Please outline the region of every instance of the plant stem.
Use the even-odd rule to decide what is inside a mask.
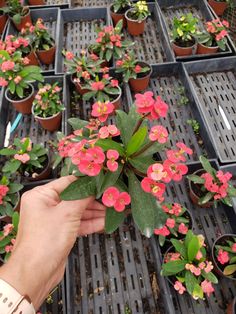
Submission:
[[[150,114],[148,113],[147,113],[139,119],[136,125],[132,135],[133,135],[137,132],[145,118]]]
[[[136,157],[140,155],[153,145],[154,145],[155,142],[150,142],[147,144],[139,151],[130,156],[130,158],[132,158]]]

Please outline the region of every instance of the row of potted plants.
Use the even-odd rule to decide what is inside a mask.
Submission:
[[[172,45],[176,56],[186,56],[195,54],[215,54],[218,50],[223,51],[227,51],[227,39],[229,24],[226,20],[215,19],[205,23],[205,31],[201,33],[198,29],[198,19],[194,17],[190,12],[189,14],[181,16],[180,18],[174,17],[173,21],[172,34]]]

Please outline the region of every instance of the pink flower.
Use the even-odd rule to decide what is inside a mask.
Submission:
[[[201,262],[198,266],[202,271],[206,266],[207,265],[203,262]]]
[[[111,82],[111,86],[114,87],[118,87],[119,85],[119,84],[118,80],[112,79]]]
[[[134,72],[138,74],[139,73],[140,73],[142,69],[140,65],[136,65],[134,69]]]
[[[176,164],[167,159],[168,160],[165,160],[163,164],[164,168],[164,169],[168,174],[169,177],[173,179],[171,180],[177,181],[181,181],[184,174],[185,175],[188,171],[188,167],[184,164]]]
[[[176,216],[179,216],[182,211],[182,206],[180,204],[176,203],[174,203],[172,207],[173,214]]]
[[[188,230],[188,227],[183,223],[181,223],[178,228],[178,232],[182,234],[187,234]]]
[[[121,67],[123,65],[124,61],[122,60],[117,60],[116,62],[116,66],[119,67]]]
[[[105,86],[103,82],[101,81],[97,81],[99,82],[92,82],[91,85],[91,89],[95,91],[103,90]]]
[[[3,229],[3,233],[5,237],[9,235],[13,229],[14,228],[13,224],[8,224],[6,225],[5,225]]]
[[[160,96],[157,96],[156,101],[155,101],[151,112],[151,116],[150,119],[159,119],[161,117],[166,117],[168,109],[168,105],[162,100]]]
[[[165,255],[165,259],[164,262],[167,263],[165,262],[180,260],[180,253],[168,253]]]
[[[113,207],[119,196],[119,190],[115,187],[109,187],[108,190],[107,188],[103,194],[102,199],[103,204],[108,207]]]
[[[65,55],[66,59],[68,60],[72,60],[74,58],[74,54],[72,53],[73,52],[67,51]]]
[[[212,292],[214,292],[214,287],[213,289],[212,283],[205,279],[201,284],[201,287],[204,293],[206,293],[208,297],[209,297]]]
[[[220,181],[220,182],[224,184],[228,182],[232,177],[232,174],[228,172],[224,173],[222,173],[224,172],[220,170],[218,171],[217,172],[216,176]]]
[[[176,146],[180,149],[180,153],[183,153],[181,154],[185,153],[190,155],[194,154],[193,153],[192,149],[191,149],[184,144],[185,143],[179,142],[175,144],[177,145]]]
[[[24,65],[28,65],[30,63],[30,59],[28,57],[24,57],[26,58],[23,58],[23,63]]]
[[[205,272],[208,273],[212,271],[213,267],[212,263],[213,262],[209,261],[210,262],[206,261],[206,267],[204,269]]]
[[[78,167],[80,172],[86,175],[91,176],[96,176],[100,173],[102,166],[102,165],[91,161],[85,160],[81,160]]]
[[[113,137],[120,135],[120,131],[118,129],[115,125],[108,125],[108,130],[110,135]]]
[[[6,195],[9,190],[8,186],[4,185],[0,185],[0,195],[3,199],[4,195],[5,197]]]
[[[22,77],[18,75],[19,76],[15,76],[17,77],[14,79],[15,84],[19,84],[22,79]]]
[[[135,104],[137,108],[137,112],[141,114],[145,114],[151,112],[152,108],[153,110],[154,103],[155,101],[153,97],[153,93],[149,91],[142,94],[136,94],[135,97]]]
[[[160,181],[165,175],[163,165],[158,163],[156,163],[150,166],[149,167],[147,171],[148,178],[149,178],[156,181]]]
[[[90,53],[90,56],[93,61],[97,61],[99,58],[96,54],[92,53],[91,55]]]
[[[176,281],[174,285],[174,288],[177,292],[178,290],[178,293],[182,295],[186,290],[186,289],[180,281]]]
[[[0,86],[3,87],[7,86],[8,84],[8,83],[4,78],[0,77]]]
[[[172,229],[173,227],[174,229],[175,224],[175,220],[171,218],[168,218],[166,222],[166,225],[167,227]]]
[[[235,254],[236,252],[236,243],[234,243],[231,248],[231,249]]]
[[[122,212],[125,208],[125,206],[130,204],[131,200],[131,199],[130,195],[126,192],[121,192],[118,197],[116,201],[115,200],[114,209],[118,212]]]
[[[119,154],[118,151],[114,150],[111,150],[111,149],[107,151],[107,159],[108,157],[107,165],[108,169],[112,172],[115,172],[118,168],[118,162],[115,161],[119,158]]]
[[[219,34],[217,34],[215,38],[217,40],[215,41],[220,41],[221,40],[228,35],[228,32],[226,30],[222,30]]]
[[[163,228],[156,229],[154,230],[154,234],[159,235],[161,235],[165,237],[169,235],[170,233],[170,232],[166,226],[161,227]]]
[[[7,72],[5,71],[13,70],[15,65],[16,64],[12,61],[11,61],[7,60],[9,61],[4,61],[1,66],[2,73],[3,72]]]
[[[95,146],[95,147],[87,149],[86,156],[86,160],[91,161],[95,162],[93,163],[101,164],[103,163],[105,159],[105,155],[101,147],[97,146]]]
[[[155,125],[157,126],[153,126],[150,131],[149,138],[152,141],[157,141],[162,144],[166,143],[168,139],[168,134],[167,129],[160,125]]]
[[[13,245],[7,245],[5,248],[5,252],[8,253],[12,252],[13,248]]]
[[[218,253],[217,259],[222,265],[229,262],[230,259],[229,256],[228,252],[224,251],[221,249],[220,249]]]
[[[226,26],[224,27],[229,28],[229,22],[225,20],[222,21],[223,26]]]
[[[144,191],[148,193],[150,193],[154,196],[160,201],[163,201],[163,195],[165,192],[165,188],[166,188],[165,184],[161,183],[158,183],[151,179],[146,177],[141,182],[141,186]]]
[[[99,129],[99,137],[103,139],[108,138],[110,136],[115,137],[113,136],[117,136],[121,133],[120,132],[115,125],[107,125],[109,126],[104,126]]]
[[[195,258],[198,260],[200,260],[203,256],[202,252],[199,250],[197,253]]]
[[[26,163],[30,160],[30,156],[26,153],[25,153],[21,155],[20,154],[16,154],[14,155],[14,159],[21,161],[21,163],[25,164]]]
[[[111,102],[107,101],[108,102],[103,102],[97,101],[99,102],[94,103],[92,107],[92,111],[91,115],[94,117],[98,117],[98,118],[101,122],[105,122],[110,114],[114,111],[114,106]]]

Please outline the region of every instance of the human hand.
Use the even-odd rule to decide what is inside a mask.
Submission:
[[[32,301],[33,305],[37,309],[50,292],[61,280],[64,274],[67,257],[74,244],[78,235],[83,235],[98,232],[104,229],[105,211],[104,206],[96,201],[92,196],[83,200],[71,201],[61,201],[59,195],[64,189],[76,179],[74,176],[66,176],[51,182],[43,186],[37,187],[23,194],[21,201],[20,223],[16,240],[12,254],[8,262],[0,270],[0,277],[11,285],[23,295],[28,295]]]

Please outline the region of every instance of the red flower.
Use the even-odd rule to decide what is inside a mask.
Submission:
[[[114,105],[110,102],[108,101],[104,103],[99,101],[95,103],[94,103],[92,107],[92,111],[91,114],[93,117],[97,117],[101,122],[105,122],[110,114],[114,111]]]
[[[182,176],[186,174],[188,171],[188,167],[184,164],[176,164],[171,161],[167,159],[168,160],[165,160],[163,164],[164,168],[168,174],[169,177],[173,179],[172,180],[176,181],[180,181],[182,180]]]
[[[125,208],[125,206],[130,204],[131,200],[131,199],[130,195],[126,192],[121,192],[118,197],[116,201],[115,200],[114,209],[118,212],[122,212]]]
[[[80,160],[80,162],[78,166],[80,172],[86,175],[91,176],[97,176],[100,172],[102,168],[102,165],[88,160],[82,159],[84,160]]]
[[[161,227],[163,228],[156,229],[154,230],[154,234],[159,235],[161,235],[165,237],[169,235],[170,233],[170,232],[166,226]]]
[[[162,100],[160,96],[157,96],[156,101],[155,101],[151,112],[151,116],[148,118],[151,120],[155,119],[159,119],[161,117],[166,117],[166,116],[168,109],[168,105]]]
[[[182,234],[187,234],[188,230],[188,227],[184,225],[186,224],[182,223],[181,223],[178,228],[178,232]]]
[[[153,108],[155,101],[153,97],[153,93],[150,91],[149,91],[142,94],[136,94],[135,97],[135,104],[137,108],[137,112],[141,114],[143,114],[150,113]]]
[[[102,199],[103,204],[108,207],[113,207],[115,203],[119,196],[119,190],[115,187],[110,187],[108,188],[107,188],[103,194]]]
[[[103,82],[101,81],[97,81],[99,82],[92,82],[91,85],[91,89],[95,91],[103,90],[105,86]]]
[[[162,183],[158,183],[151,179],[146,177],[141,182],[141,186],[144,191],[148,193],[150,193],[154,196],[160,201],[163,201],[163,195],[165,191],[165,184]]]
[[[118,87],[119,85],[119,84],[118,80],[112,79],[111,82],[111,86],[114,87]]]
[[[166,226],[171,229],[174,228],[175,224],[175,220],[171,218],[168,218],[166,222]]]
[[[140,65],[136,65],[134,69],[135,73],[137,73],[137,74],[141,72],[142,69]]]
[[[221,249],[220,249],[218,253],[217,259],[222,265],[229,262],[230,259],[229,256],[228,252],[224,251]]]

